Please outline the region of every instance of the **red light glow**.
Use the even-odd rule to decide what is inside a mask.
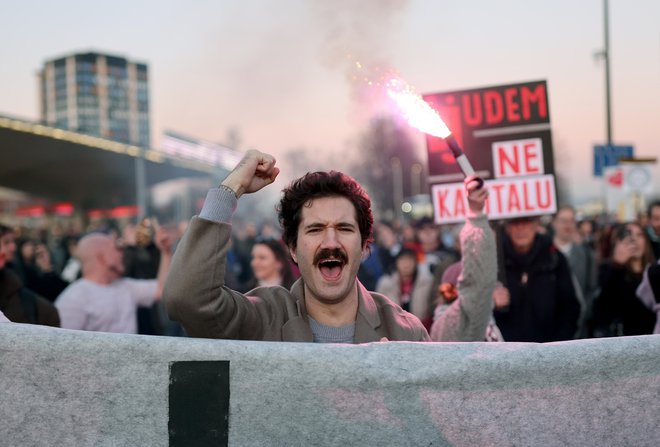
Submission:
[[[62,202],[56,204],[52,207],[53,213],[58,216],[72,216],[75,210],[73,204],[66,202]]]

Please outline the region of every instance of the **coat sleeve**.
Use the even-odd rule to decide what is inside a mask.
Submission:
[[[495,242],[493,233],[488,224],[487,216],[482,214],[478,216],[468,218],[460,234],[462,250],[462,273],[458,281],[458,298],[443,312],[436,312],[440,315],[433,323],[430,336],[433,341],[484,341],[486,329],[492,314],[492,294],[496,284],[497,272],[497,264]]]
[[[227,252],[229,248],[231,232],[231,225],[227,223],[215,222],[198,217],[193,217],[187,231],[176,249],[163,292],[163,298],[170,318],[182,324],[188,334],[195,337],[233,339],[245,339],[258,340],[263,338],[264,325],[273,318],[268,303],[259,297],[247,296],[226,287],[224,282]]]

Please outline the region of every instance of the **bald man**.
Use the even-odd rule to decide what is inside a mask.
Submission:
[[[117,333],[137,333],[137,307],[151,305],[161,297],[164,280],[167,275],[172,255],[170,238],[165,231],[159,228],[156,233],[155,242],[161,254],[157,280],[142,280],[123,278],[124,270],[122,248],[114,237],[98,233],[87,235],[80,240],[77,250],[77,255],[81,263],[82,277],[66,288],[58,297],[55,304],[60,314],[62,328]]]

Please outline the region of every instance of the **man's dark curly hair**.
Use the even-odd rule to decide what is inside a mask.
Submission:
[[[337,171],[323,172],[308,173],[293,182],[283,190],[283,196],[277,208],[279,221],[283,231],[283,239],[286,245],[295,249],[297,245],[298,228],[301,221],[303,206],[310,206],[312,200],[317,198],[332,197],[345,197],[353,204],[356,211],[356,218],[361,236],[362,247],[367,248],[373,239],[372,234],[374,221],[369,197],[359,183],[349,176]]]

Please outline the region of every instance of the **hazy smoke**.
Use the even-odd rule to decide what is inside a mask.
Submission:
[[[370,120],[388,110],[390,106],[384,90],[375,85],[386,78],[387,73],[392,73],[393,47],[397,41],[408,0],[336,0],[308,2],[318,38],[318,58],[321,64],[346,79],[352,106],[350,110],[348,119],[359,127],[368,128]],[[340,169],[348,169],[347,165],[354,164],[360,157],[355,149],[362,137],[355,134],[351,140],[346,140],[346,146],[338,150],[344,154],[335,162]]]
[[[353,98],[361,102],[365,101],[365,91],[370,91],[368,81],[378,82],[385,73],[393,70],[388,63],[391,59],[390,49],[397,36],[404,10],[409,0],[337,0],[331,1],[309,3],[321,36],[319,56],[320,62],[329,68],[342,71],[351,85],[351,93]]]
[[[322,39],[320,51],[320,60],[327,66],[333,68],[346,68],[347,59],[349,55],[365,64],[386,61],[389,56],[390,39],[394,37],[401,14],[409,0],[334,0],[336,1],[316,2],[308,3],[318,24]]]

